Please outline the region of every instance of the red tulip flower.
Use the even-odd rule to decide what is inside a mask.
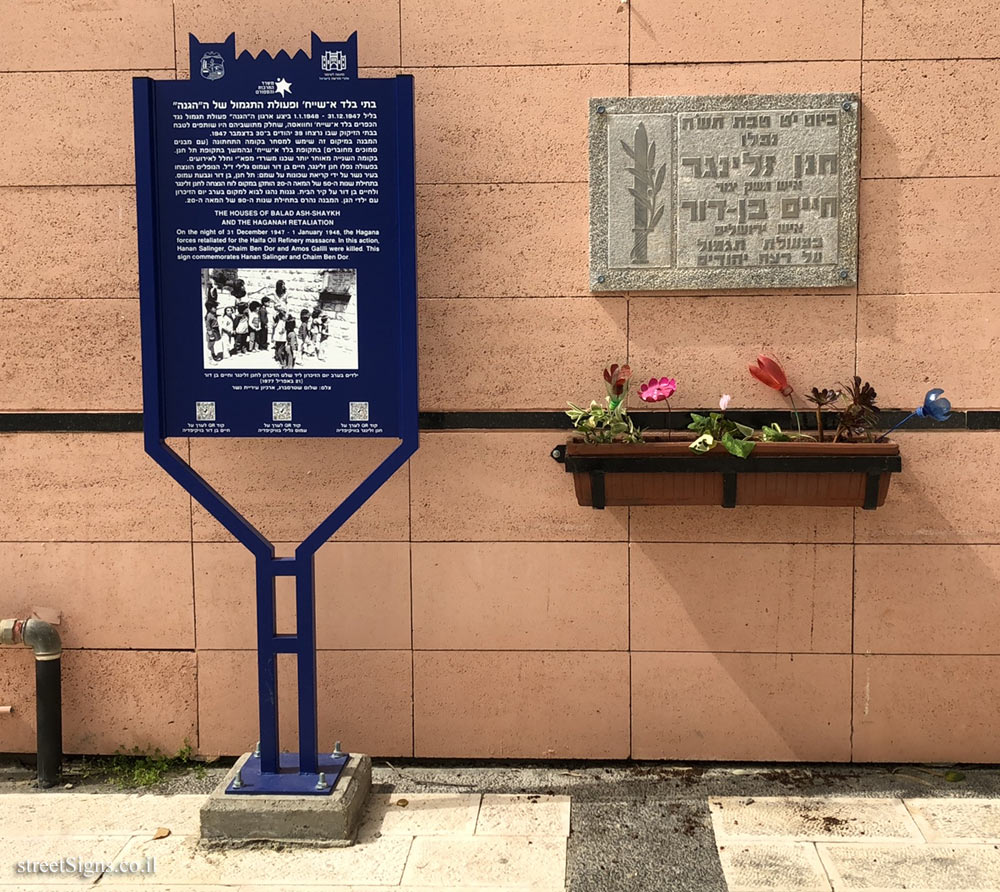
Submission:
[[[748,369],[752,376],[767,386],[779,392],[789,399],[799,434],[801,434],[801,423],[792,394],[794,390],[788,383],[785,371],[777,361],[764,355],[758,355],[756,365],[750,364]]]
[[[629,365],[622,365],[614,364],[604,370],[604,377],[608,394],[613,399],[620,398],[624,392],[628,381],[632,373]]]
[[[752,376],[767,386],[776,390],[788,398],[793,392],[793,388],[788,385],[786,373],[778,362],[764,355],[758,355],[757,365],[749,364],[748,369]]]

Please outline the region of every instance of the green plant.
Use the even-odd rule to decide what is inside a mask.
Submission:
[[[778,423],[774,423],[769,425],[764,425],[761,430],[761,439],[765,442],[784,442],[791,441],[793,437],[781,429]]]
[[[779,424],[775,422],[771,424],[762,426],[760,439],[765,442],[811,441],[814,438],[808,434],[793,432],[786,432],[782,430]]]
[[[741,458],[749,457],[755,445],[751,438],[754,436],[754,428],[726,419],[723,413],[728,406],[730,398],[727,394],[720,401],[720,412],[712,412],[707,416],[691,413],[692,422],[687,427],[699,435],[689,447],[697,453],[707,452],[717,444],[721,445],[730,453]]]
[[[855,374],[849,385],[842,385],[842,396],[846,403],[840,414],[838,428],[834,438],[834,443],[843,440],[851,441],[863,438],[870,440],[872,430],[878,423],[880,410],[875,404],[877,394],[874,388],[867,382],[862,383],[862,379]]]
[[[104,781],[122,789],[131,789],[155,786],[172,773],[194,766],[196,771],[203,772],[205,768],[199,763],[193,763],[191,758],[193,750],[186,740],[184,744],[175,756],[168,756],[155,748],[152,753],[144,752],[138,747],[127,750],[121,748],[113,755],[84,760],[83,775]]]
[[[655,167],[656,146],[655,141],[650,141],[644,125],[641,121],[636,129],[634,147],[621,140],[621,146],[634,165],[625,169],[633,176],[634,186],[627,189],[634,199],[634,223],[633,228],[634,242],[630,257],[633,263],[648,263],[648,234],[654,230],[663,216],[665,205],[657,205],[657,198],[665,180],[666,164]]]
[[[618,439],[626,443],[637,443],[642,441],[641,430],[635,426],[628,414],[626,406],[631,368],[627,365],[614,364],[603,371],[607,394],[604,406],[593,400],[588,408],[581,408],[569,402],[570,408],[566,413],[573,423],[574,429],[581,433],[586,443],[610,443]]]

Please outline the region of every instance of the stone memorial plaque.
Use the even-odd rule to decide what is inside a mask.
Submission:
[[[721,289],[843,286],[857,283],[858,96],[854,94],[778,95],[591,99],[590,107],[590,180],[591,288],[596,291]]]

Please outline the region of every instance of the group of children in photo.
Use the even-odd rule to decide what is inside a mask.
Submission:
[[[313,357],[320,361],[326,359],[326,342],[329,337],[329,319],[319,308],[299,310],[298,316],[286,307],[286,287],[282,279],[275,282],[275,295],[248,300],[245,285],[241,278],[229,288],[236,303],[225,307],[220,316],[218,285],[209,282],[205,302],[205,333],[212,362],[220,362],[233,356],[261,351],[273,352],[273,358],[280,368],[291,369],[304,358]]]

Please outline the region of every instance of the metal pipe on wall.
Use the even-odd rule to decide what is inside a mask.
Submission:
[[[61,664],[62,645],[58,631],[52,624],[36,618],[24,620],[8,619],[0,621],[0,644],[11,645],[21,643],[32,648],[35,659],[36,677],[36,723],[37,775],[39,786],[46,788],[56,785],[60,779],[62,755]]]

